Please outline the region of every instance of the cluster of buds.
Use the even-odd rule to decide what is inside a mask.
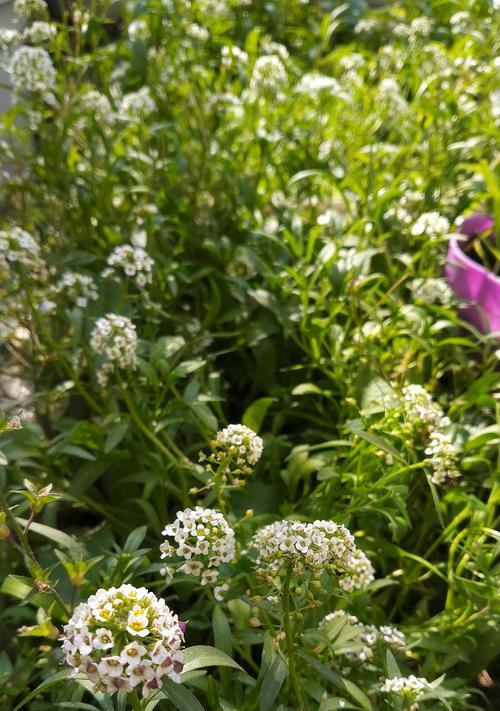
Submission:
[[[214,473],[214,478],[221,478],[223,485],[241,486],[244,482],[244,478],[251,474],[255,465],[259,460],[263,450],[263,441],[255,432],[245,425],[237,424],[232,424],[217,433],[215,439],[211,442],[212,452],[208,457],[202,452],[199,456],[199,461],[204,463],[207,470]]]
[[[304,523],[284,520],[265,526],[256,533],[252,541],[252,546],[257,552],[258,573],[266,577],[279,576],[291,563],[294,575],[301,576],[307,569],[317,580],[324,571],[337,577],[340,588],[346,592],[366,587],[374,578],[373,567],[363,551],[357,548],[353,536],[346,527],[327,520]]]
[[[168,559],[168,566],[161,571],[170,581],[175,570],[198,577],[202,585],[213,584],[219,579],[219,568],[221,564],[232,561],[235,555],[235,539],[234,532],[221,513],[212,509],[197,506],[195,508],[177,512],[176,518],[173,523],[166,526],[162,533],[168,539],[160,545],[161,559]],[[220,592],[226,590],[221,588]]]
[[[391,647],[395,649],[403,649],[406,645],[406,640],[404,634],[394,626],[386,625],[378,627],[361,623],[357,617],[342,610],[339,610],[326,615],[320,623],[318,628],[329,637],[332,632],[335,637],[340,633],[339,626],[349,632],[346,636],[345,654],[351,659],[363,663],[373,658],[375,647]]]
[[[72,668],[74,676],[83,675],[94,683],[94,690],[110,694],[120,691],[130,693],[139,685],[145,699],[161,687],[161,679],[166,676],[176,683],[180,683],[184,660],[181,650],[184,642],[184,625],[161,598],[157,597],[146,589],[124,584],[118,588],[100,589],[85,602],[77,606],[68,624],[64,626],[64,633],[61,639],[66,663]]]

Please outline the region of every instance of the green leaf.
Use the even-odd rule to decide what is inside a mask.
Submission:
[[[216,648],[220,650],[229,656],[232,654],[232,638],[230,624],[224,612],[220,606],[214,608],[212,623]]]
[[[314,658],[299,650],[298,655],[311,665],[319,674],[329,681],[340,690],[347,693],[366,711],[372,711],[372,706],[370,700],[363,691],[352,682],[343,678],[319,662]]]
[[[395,658],[391,651],[388,648],[386,651],[386,666],[387,678],[401,677],[401,673],[399,667]]]
[[[183,686],[175,683],[167,677],[163,682],[163,691],[167,697],[179,711],[205,711],[204,708],[195,696]]]
[[[271,666],[268,670],[263,680],[259,695],[259,705],[260,711],[267,711],[272,708],[280,690],[288,674],[288,667],[280,656],[276,656]]]
[[[126,420],[118,423],[112,427],[107,436],[104,447],[104,452],[107,454],[111,452],[123,439],[127,431],[130,423]]]
[[[183,674],[198,669],[210,666],[216,666],[231,667],[239,670],[244,671],[240,665],[223,652],[211,646],[197,645],[184,650],[185,663],[184,665]]]
[[[39,695],[47,689],[58,684],[63,681],[67,679],[69,675],[69,670],[63,670],[51,676],[51,677],[40,684],[27,696],[18,704],[14,707],[13,711],[18,711],[23,707],[30,701]]]
[[[4,466],[8,464],[8,462],[7,458],[3,452],[3,451],[0,450],[0,466]]]
[[[244,425],[258,433],[269,408],[277,399],[270,397],[263,397],[254,401],[245,411],[241,420]]]
[[[132,531],[129,535],[125,543],[123,550],[124,553],[133,553],[139,548],[143,541],[145,537],[147,530],[147,526],[141,526]]]
[[[29,529],[31,533],[35,533],[48,539],[68,550],[75,553],[80,553],[82,549],[81,545],[77,541],[67,534],[57,529],[36,522],[32,522]],[[24,526],[27,524],[27,520],[21,518],[17,518],[19,523]]]

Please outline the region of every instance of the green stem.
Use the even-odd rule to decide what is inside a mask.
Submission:
[[[70,613],[66,605],[54,587],[47,579],[43,569],[39,563],[33,551],[23,530],[10,508],[4,494],[0,489],[0,508],[3,510],[10,525],[14,531],[24,553],[27,562],[27,566],[34,580],[35,584],[42,582],[47,584],[48,588],[47,592],[56,600],[68,618],[70,617]]]
[[[305,707],[300,682],[297,673],[295,661],[294,642],[291,620],[291,594],[290,587],[293,571],[293,564],[289,563],[285,578],[283,585],[283,599],[284,627],[286,646],[288,661],[288,667],[291,685],[298,704],[298,711],[305,711]]]

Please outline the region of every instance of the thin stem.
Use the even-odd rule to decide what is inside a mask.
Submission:
[[[69,610],[57,591],[50,582],[47,581],[46,576],[43,569],[36,558],[26,536],[9,506],[4,494],[0,489],[0,507],[4,512],[8,521],[14,531],[21,546],[26,559],[32,565],[27,565],[33,578],[35,583],[40,582],[46,583],[48,586],[47,592],[53,596],[68,618],[70,615]]]
[[[284,626],[286,646],[288,661],[288,667],[291,685],[298,704],[298,711],[306,711],[299,679],[297,674],[295,661],[294,642],[292,630],[290,605],[291,603],[291,596],[290,587],[293,571],[293,564],[289,563],[283,586],[283,600]]]

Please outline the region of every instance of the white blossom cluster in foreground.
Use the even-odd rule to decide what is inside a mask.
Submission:
[[[10,64],[10,69],[14,90],[18,92],[30,92],[43,95],[44,99],[50,102],[53,102],[52,93],[56,87],[56,72],[49,54],[45,49],[38,47],[32,47],[23,45],[16,50],[12,56]]]
[[[118,588],[100,589],[84,603],[78,605],[64,630],[61,640],[66,662],[73,670],[73,675],[83,675],[93,682],[96,690],[111,694],[120,691],[130,693],[135,687],[139,687],[145,699],[161,686],[161,680],[165,675],[179,684],[184,661],[182,650],[184,639],[184,626],[161,598],[157,597],[145,588],[136,588],[127,583]]]
[[[90,339],[90,347],[97,355],[104,356],[105,360],[97,374],[99,384],[104,387],[107,383],[109,374],[113,371],[115,366],[122,368],[135,367],[136,362],[137,336],[135,326],[129,318],[124,316],[109,313],[105,316],[98,319],[92,331]]]
[[[319,520],[312,523],[293,522],[284,520],[273,523],[258,530],[252,541],[252,546],[258,552],[257,565],[266,571],[278,573],[291,562],[295,573],[300,573],[305,567],[318,576],[324,571],[339,576],[339,585],[346,592],[365,587],[374,579],[373,568],[363,551],[357,548],[353,536],[346,527],[327,520]]]
[[[219,575],[219,566],[223,563],[233,560],[235,553],[235,539],[234,532],[221,513],[212,509],[197,506],[193,509],[189,508],[178,512],[173,523],[166,526],[162,533],[169,539],[173,538],[173,543],[169,540],[162,543],[160,547],[162,559],[178,559],[185,561],[177,568],[182,572],[200,577],[201,585],[215,583]],[[162,574],[171,576],[174,569],[169,567],[162,570]]]

